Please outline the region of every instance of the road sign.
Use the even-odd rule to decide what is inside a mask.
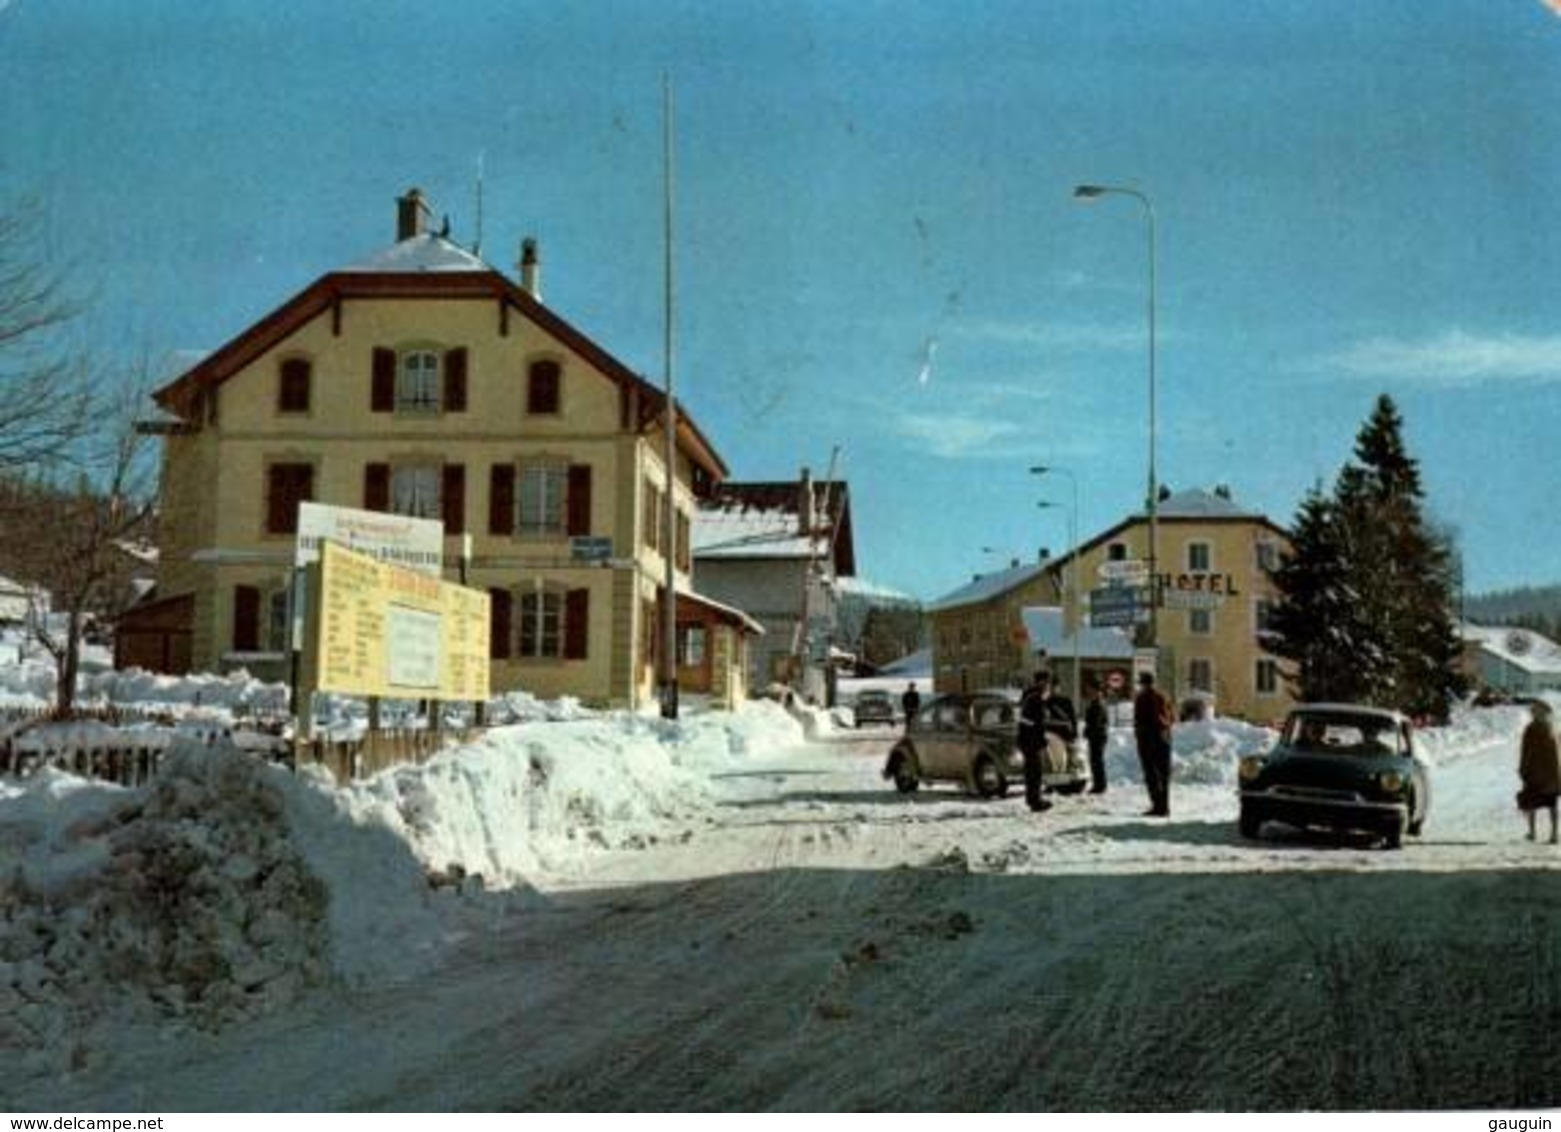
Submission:
[[[1144,560],[1130,559],[1103,561],[1097,568],[1097,575],[1104,581],[1117,586],[1142,586],[1147,584],[1149,573],[1147,564]]]
[[[1217,592],[1190,590],[1167,589],[1162,592],[1162,606],[1169,609],[1196,610],[1211,610],[1219,608],[1224,602],[1225,595]]]
[[[1114,626],[1128,626],[1136,623],[1138,611],[1138,591],[1130,588],[1105,587],[1092,590],[1090,594],[1090,624],[1095,627]]]

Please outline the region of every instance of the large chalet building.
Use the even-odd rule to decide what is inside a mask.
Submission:
[[[301,500],[443,520],[446,576],[491,593],[492,687],[622,706],[638,706],[654,695],[662,587],[670,554],[676,575],[681,686],[730,704],[745,695],[749,640],[760,630],[743,612],[692,593],[690,541],[694,507],[728,474],[725,464],[689,415],[678,411],[675,468],[664,464],[665,395],[541,302],[536,246],[527,240],[516,281],[426,226],[427,207],[416,189],[398,200],[397,243],[367,261],[325,275],[154,394],[163,418],[143,426],[164,435],[159,565],[155,594],[120,625],[121,661],[167,671],[245,668],[275,678],[285,671],[287,589]],[[457,577],[463,536],[472,539],[466,578]],[[673,546],[662,535],[668,507],[675,517]]]

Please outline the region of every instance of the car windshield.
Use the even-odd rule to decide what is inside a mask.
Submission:
[[[1358,755],[1404,754],[1404,746],[1399,730],[1392,720],[1366,716],[1309,715],[1297,714],[1287,721],[1282,741],[1294,750],[1311,753]]]
[[[1005,701],[979,701],[972,706],[974,725],[979,728],[995,728],[1013,724],[1015,720],[1014,705]]]

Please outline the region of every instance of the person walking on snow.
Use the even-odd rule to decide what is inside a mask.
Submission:
[[[1100,685],[1094,682],[1089,689],[1089,698],[1084,717],[1084,733],[1088,746],[1091,780],[1090,792],[1094,794],[1106,793],[1107,784],[1104,755],[1109,733],[1109,717]]]
[[[919,711],[921,698],[914,681],[908,683],[906,691],[902,694],[901,703],[906,730],[911,729],[915,717]]]
[[[1561,792],[1561,757],[1555,732],[1551,724],[1551,708],[1544,701],[1535,701],[1531,706],[1532,719],[1525,729],[1521,739],[1519,771],[1522,787],[1518,795],[1518,805],[1526,814],[1528,826],[1527,839],[1536,840],[1536,812],[1540,809],[1548,809],[1550,822],[1550,844],[1558,844],[1558,796]]]
[[[1169,792],[1171,772],[1171,738],[1174,714],[1169,700],[1155,688],[1155,678],[1152,672],[1142,672],[1139,677],[1140,690],[1134,700],[1134,724],[1136,744],[1151,805],[1145,816],[1169,817]]]

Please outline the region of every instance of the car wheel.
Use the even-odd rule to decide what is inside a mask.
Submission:
[[[1262,824],[1261,816],[1247,807],[1243,806],[1240,812],[1239,821],[1239,831],[1242,837],[1248,839],[1258,839]]]
[[[919,781],[908,757],[902,754],[892,763],[891,776],[896,788],[901,794],[909,794],[915,792],[919,786]]]
[[[977,792],[980,796],[989,798],[1002,797],[1007,792],[1007,782],[994,760],[989,756],[981,756],[973,766],[972,776]]]

